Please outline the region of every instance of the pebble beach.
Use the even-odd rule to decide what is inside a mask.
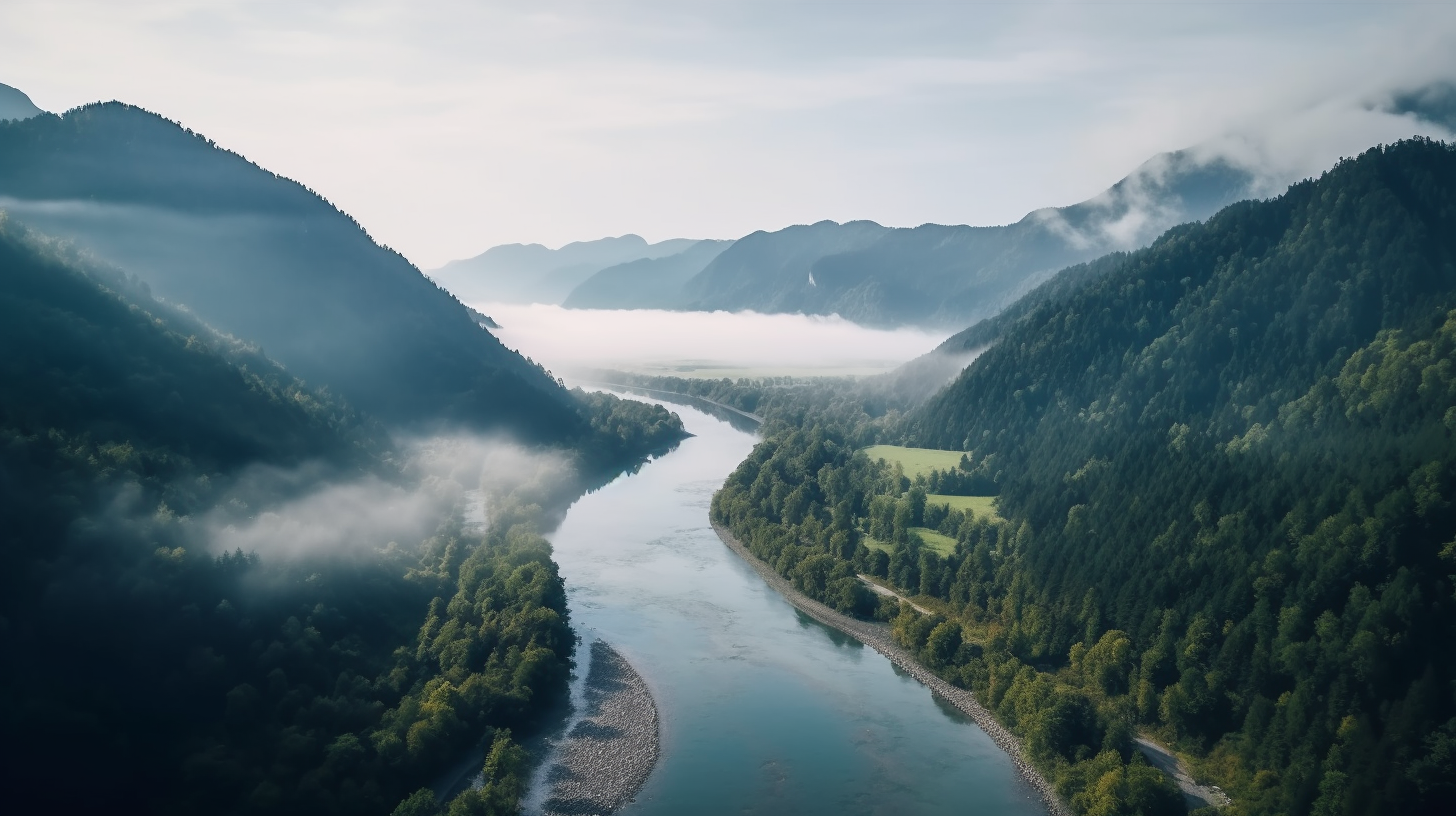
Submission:
[[[591,662],[585,689],[585,710],[582,717],[566,734],[547,775],[549,790],[542,809],[543,816],[606,816],[632,800],[649,776],[659,756],[659,721],[657,707],[644,680],[622,656],[608,644],[597,639],[591,646]]]

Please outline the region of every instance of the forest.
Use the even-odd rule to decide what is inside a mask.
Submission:
[[[864,385],[718,383],[719,396],[751,400],[769,420],[762,443],[713,500],[713,516],[807,593],[841,609],[890,620],[898,639],[949,680],[971,689],[1026,743],[1028,753],[1078,813],[1178,813],[1184,806],[1129,746],[1133,734],[1152,734],[1194,760],[1195,775],[1228,791],[1234,814],[1442,813],[1456,788],[1456,508],[1456,148],[1413,139],[1371,150],[1271,200],[1236,203],[1205,222],[1174,228],[1148,248],[1099,263],[980,333],[988,347],[950,385],[925,402],[877,412]],[[965,451],[964,467],[914,480],[857,452],[875,442]],[[998,520],[926,504],[927,492],[973,488],[997,493]],[[877,576],[938,613],[930,617],[869,600],[854,587],[856,573]],[[915,528],[934,530],[957,542],[945,557],[924,546]]]
[[[565,389],[543,369],[503,346],[454,296],[438,287],[398,252],[377,243],[357,221],[305,186],[264,169],[198,133],[138,107],[112,102],[80,106],[61,115],[43,114],[21,121],[0,121],[0,197],[10,215],[38,231],[70,241],[135,277],[153,296],[184,306],[207,325],[257,345],[296,377],[331,392],[377,420],[420,434],[461,427],[474,432],[503,431],[536,442],[566,444],[589,431]]]
[[[462,492],[480,486],[401,445],[383,424],[327,391],[310,387],[248,343],[215,331],[188,312],[152,298],[142,281],[0,216],[0,545],[0,646],[10,658],[0,684],[0,723],[16,748],[0,773],[11,788],[31,790],[56,809],[183,813],[514,814],[527,771],[519,741],[563,695],[575,648],[561,579],[537,524],[606,472],[635,464],[684,438],[681,421],[661,407],[566,391],[581,428],[565,446],[522,449],[560,464],[567,477],[532,481],[524,471],[509,474],[522,489],[490,495],[488,527],[465,524]],[[283,524],[264,552],[218,549],[218,540],[288,514],[289,503],[335,490],[400,499],[423,510],[416,539],[348,541],[312,551]],[[441,802],[441,772],[475,750],[483,756],[481,785]]]

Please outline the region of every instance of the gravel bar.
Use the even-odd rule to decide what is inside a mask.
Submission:
[[[543,807],[543,816],[605,816],[633,799],[650,774],[659,756],[659,721],[657,707],[644,680],[617,651],[599,639],[591,645],[591,661],[585,688],[586,712],[566,736],[547,778],[550,789]]]
[[[755,556],[725,528],[714,522],[712,526],[719,538],[794,606],[815,620],[849,635],[888,658],[891,662],[972,719],[997,745],[1009,755],[1022,778],[1037,793],[1053,816],[1072,816],[1072,812],[1062,801],[1051,784],[1026,760],[1019,739],[998,723],[990,711],[980,704],[971,692],[948,683],[920,664],[905,650],[894,643],[888,625],[859,620],[842,614],[802,594],[792,584]]]

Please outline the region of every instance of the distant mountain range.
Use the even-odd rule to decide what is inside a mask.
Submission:
[[[554,250],[539,244],[511,244],[494,247],[473,258],[451,262],[429,274],[433,279],[467,302],[540,303],[561,303],[578,286],[603,269],[627,262],[675,255],[698,243],[690,239],[676,239],[650,244],[639,236],[629,235],[572,243]]]
[[[1058,270],[1114,251],[1142,247],[1174,224],[1205,219],[1228,204],[1266,193],[1254,172],[1225,160],[1182,151],[1156,156],[1102,194],[1073,206],[1036,210],[1012,225],[989,227],[926,225],[913,228],[889,228],[870,221],[822,222],[749,235],[732,242],[667,241],[650,245],[635,236],[572,244],[554,252],[538,245],[497,247],[470,261],[457,261],[431,274],[466,302],[555,302],[571,308],[646,308],[836,314],[865,325],[958,328],[996,313]]]
[[[184,306],[209,325],[254,343],[312,386],[323,386],[387,424],[421,429],[444,424],[480,429],[506,427],[526,438],[555,441],[583,432],[584,423],[568,393],[541,369],[505,347],[480,324],[486,322],[435,285],[399,254],[377,244],[355,221],[302,185],[267,171],[164,118],[124,103],[105,103],[0,124],[0,209],[44,233],[73,241],[142,280],[156,296]]]
[[[679,306],[683,286],[734,242],[725,240],[702,240],[694,243],[682,252],[664,257],[643,257],[600,270],[576,287],[561,304],[567,308],[594,309],[672,309]]]

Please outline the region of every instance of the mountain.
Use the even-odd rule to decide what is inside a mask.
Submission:
[[[1211,813],[1227,793],[1227,812],[1255,815],[1446,813],[1456,790],[1456,376],[1456,146],[1418,139],[1375,148],[1271,200],[1236,202],[1203,223],[1175,226],[1150,246],[1071,269],[959,342],[984,351],[947,387],[906,416],[870,414],[859,382],[759,391],[766,437],[712,501],[712,516],[801,590],[836,608],[888,620],[895,640],[941,677],[972,690],[1011,732],[1075,813],[1177,814],[1184,802],[1133,741],[1139,734],[1173,745],[1206,785],[1197,814]],[[959,463],[918,475],[862,454],[863,439],[960,452]],[[856,573],[877,576],[929,612],[882,602],[862,591]],[[887,448],[888,457],[924,461],[919,451]]]
[[[602,269],[576,287],[562,303],[566,308],[600,309],[670,309],[678,305],[680,291],[688,280],[701,271],[731,245],[732,241],[704,240],[695,243],[680,253],[657,258],[642,258]]]
[[[982,351],[1034,314],[1039,307],[1061,301],[1093,280],[1118,268],[1128,254],[1123,252],[1113,252],[1095,260],[1071,266],[1057,273],[992,317],[988,317],[949,337],[934,349],[884,374],[864,379],[865,386],[894,397],[897,404],[903,406],[918,406],[948,384]]]
[[[25,93],[8,85],[0,84],[0,120],[24,120],[43,113],[41,109],[35,105]]]
[[[542,303],[559,304],[579,285],[602,269],[635,260],[661,258],[682,252],[696,243],[689,239],[671,239],[651,245],[639,236],[630,235],[568,244],[555,250],[536,244],[511,244],[494,247],[470,259],[453,261],[430,273],[433,279],[466,302]]]
[[[970,450],[973,459],[998,461],[1001,514],[1025,525],[1015,545],[1015,586],[992,589],[990,602],[1023,612],[1005,618],[1021,661],[1059,661],[1117,631],[1130,648],[1127,679],[1114,682],[1142,723],[1209,757],[1208,767],[1249,813],[1438,813],[1448,806],[1456,773],[1456,663],[1449,645],[1456,642],[1456,507],[1456,249],[1456,148],[1412,140],[1365,153],[1267,203],[1239,203],[1201,225],[1180,227],[1069,295],[1039,303],[912,419],[911,443]]]
[[[464,529],[453,499],[479,485],[480,462],[466,464],[464,485],[396,449],[385,430],[325,393],[310,389],[253,348],[213,331],[186,311],[153,299],[142,282],[0,216],[0,646],[9,657],[0,682],[0,728],[25,748],[0,766],[0,784],[43,791],[59,811],[251,814],[387,814],[489,735],[501,751],[518,751],[498,729],[522,729],[565,694],[574,639],[550,546],[512,516],[510,500],[493,507],[511,534]],[[469,812],[513,812],[526,770],[507,766],[490,775],[482,792],[462,794]],[[69,761],[79,745],[106,757],[78,787]],[[218,546],[242,529],[264,554]],[[482,796],[504,801],[500,811],[482,808]]]
[[[837,314],[863,324],[876,326],[915,325],[958,328],[995,313],[1061,268],[1115,251],[1144,245],[1173,224],[1206,218],[1229,203],[1257,194],[1260,189],[1254,174],[1227,161],[1184,151],[1156,156],[1098,197],[1069,207],[1038,210],[1010,226],[984,227],[925,225],[914,228],[888,229],[865,221],[839,225],[829,222],[749,236],[743,250],[734,245],[683,287],[682,308]],[[837,241],[827,239],[833,233],[843,233]]]
[[[815,288],[814,276],[815,266],[822,258],[869,247],[892,230],[870,221],[857,221],[840,224],[828,220],[809,225],[796,225],[774,232],[758,231],[739,239],[684,285],[681,297],[683,308],[706,311],[721,310],[738,311],[748,309],[765,313],[804,311],[805,292]]]
[[[481,429],[506,428],[530,439],[557,440],[586,429],[568,394],[542,370],[501,345],[459,302],[433,284],[402,256],[375,243],[355,221],[300,184],[277,176],[160,116],[121,103],[105,103],[0,124],[0,207],[44,232],[69,239],[137,276],[159,297],[185,306],[207,324],[260,345],[272,357],[315,386],[327,386],[358,408],[390,424],[420,429],[445,424]]]

